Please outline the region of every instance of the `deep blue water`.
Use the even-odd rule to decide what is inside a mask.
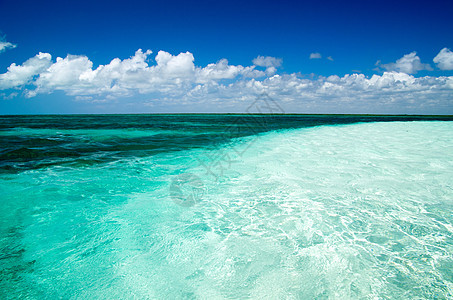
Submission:
[[[183,150],[198,147],[209,147],[235,138],[253,135],[274,130],[303,128],[315,126],[349,124],[361,122],[420,121],[453,121],[453,117],[445,116],[388,116],[344,115],[270,115],[250,114],[244,115],[206,114],[189,114],[185,115],[66,115],[0,116],[0,171],[7,172],[24,170],[62,164],[67,164],[76,166],[106,162],[127,157],[138,157],[154,155],[163,152]]]

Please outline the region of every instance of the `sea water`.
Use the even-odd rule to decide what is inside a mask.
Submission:
[[[384,298],[405,299],[430,298],[453,298],[453,123],[446,117],[194,115],[126,115],[122,116],[22,116],[0,117],[0,298],[67,299],[332,299]]]

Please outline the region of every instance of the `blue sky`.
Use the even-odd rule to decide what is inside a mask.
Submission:
[[[260,92],[266,92],[289,112],[360,113],[453,113],[453,74],[452,59],[453,1],[413,2],[403,1],[284,1],[280,3],[261,1],[121,1],[73,1],[0,1],[0,28],[3,44],[10,43],[0,54],[0,113],[108,113],[151,112],[241,112]],[[135,67],[122,65],[114,70],[87,74],[119,57],[122,62],[132,57],[140,60]],[[7,70],[13,62],[19,67],[41,52],[51,56],[40,56],[41,66],[27,76],[23,75],[25,68]],[[161,65],[151,70],[157,64],[156,57],[161,50],[173,56],[167,59],[161,54]],[[65,71],[59,65],[48,71],[58,58],[64,59]],[[137,49],[153,51],[143,56],[136,56]],[[26,64],[28,68],[39,60],[35,59]],[[228,59],[228,65],[218,63],[223,59]],[[432,61],[446,47],[436,62]],[[177,57],[187,52],[192,56]],[[207,70],[208,64],[217,64]]]

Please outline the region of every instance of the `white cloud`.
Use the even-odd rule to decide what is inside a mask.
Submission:
[[[268,56],[264,57],[265,56],[259,56],[256,58],[252,60],[254,61],[252,61],[254,65],[264,67],[276,67],[274,68],[280,67],[282,63],[282,59]]]
[[[266,67],[266,68],[265,72],[267,76],[271,76],[276,73],[278,67],[280,67],[282,63],[282,59],[268,56],[264,57],[265,56],[259,56],[256,58],[252,60],[254,61],[252,61],[255,66]]]
[[[230,65],[225,58],[203,67],[194,65],[194,56],[189,52],[174,55],[160,50],[155,57],[155,63],[151,63],[149,58],[152,52],[139,49],[128,59],[115,58],[108,64],[93,69],[93,62],[86,56],[69,55],[64,58],[58,58],[52,63],[50,54],[42,52],[21,65],[12,64],[4,74],[0,74],[0,90],[21,89],[30,97],[40,94],[61,91],[81,101],[105,103],[115,100],[137,99],[141,95],[158,102],[173,103],[177,105],[187,105],[195,109],[196,105],[210,106],[234,111],[244,103],[249,103],[259,94],[264,92],[284,103],[288,109],[303,111],[370,112],[376,112],[375,108],[398,106],[412,109],[426,107],[453,107],[453,76],[443,76],[439,77],[427,76],[418,78],[404,72],[393,71],[367,77],[362,74],[348,74],[344,76],[314,77],[309,79],[297,74],[275,74],[276,68],[282,62],[264,57],[258,57],[252,66]],[[265,71],[256,70],[256,66],[266,67]]]
[[[328,56],[327,59],[331,61],[333,61],[335,60],[331,57],[333,56]]]
[[[181,53],[176,56],[174,56],[164,51],[159,51],[155,59],[159,68],[161,69],[162,73],[168,76],[185,76],[189,75],[193,73],[195,69],[194,62],[193,64],[194,58],[191,52]]]
[[[453,52],[446,48],[443,48],[437,55],[433,60],[434,63],[436,63],[438,68],[442,70],[453,70]]]
[[[322,58],[321,54],[319,53],[311,53],[309,58],[312,59],[318,59]]]
[[[414,74],[419,71],[426,70],[431,71],[432,67],[428,64],[421,63],[421,59],[417,56],[415,51],[405,55],[394,63],[385,64],[381,65],[381,66],[388,71],[393,71],[402,72],[408,74]],[[378,66],[381,61],[378,61]]]
[[[210,64],[203,68],[194,66],[194,56],[189,52],[172,55],[164,51],[159,51],[155,58],[156,65],[149,65],[147,60],[152,51],[143,52],[140,48],[131,58],[123,60],[116,58],[106,65],[102,65],[93,70],[93,63],[85,56],[69,55],[65,58],[58,57],[54,63],[50,62],[50,54],[40,54],[26,62],[21,66],[12,65],[5,74],[0,74],[0,89],[18,88],[30,82],[33,76],[37,77],[32,83],[37,88],[26,90],[26,95],[32,97],[42,93],[50,93],[57,90],[61,90],[72,96],[108,95],[113,96],[130,96],[136,93],[144,94],[149,93],[159,93],[167,95],[179,95],[188,91],[193,85],[242,78],[256,78],[275,73],[276,69],[270,65],[265,72],[256,70],[254,66],[245,67],[238,65],[229,65],[227,60],[223,59],[214,64]],[[267,59],[267,64],[279,64],[278,60],[274,61]],[[40,61],[45,57],[45,62]]]
[[[214,94],[221,94],[224,99],[229,94],[232,100],[238,98],[251,103],[256,95],[264,92],[284,105],[287,111],[324,112],[332,112],[345,113],[349,112],[368,113],[385,112],[390,109],[394,113],[400,113],[410,111],[420,113],[429,109],[439,109],[452,111],[453,103],[452,95],[453,91],[453,77],[423,77],[419,78],[403,73],[385,71],[383,75],[375,75],[368,77],[362,74],[348,74],[342,77],[336,75],[314,79],[299,78],[296,74],[276,75],[261,80],[239,81],[235,84],[218,89],[217,93],[211,91],[210,95],[199,95],[198,101],[206,99]]]
[[[14,63],[9,66],[6,73],[0,75],[0,89],[8,89],[22,86],[32,82],[33,77],[44,72],[51,64],[51,55],[48,53],[40,53],[35,56],[29,59],[21,65],[17,65]]]
[[[201,83],[205,83],[211,81],[215,81],[225,79],[233,79],[242,74],[246,77],[251,77],[264,76],[264,73],[253,69],[255,68],[253,67],[234,66],[228,64],[228,60],[222,58],[220,61],[214,64],[209,64],[203,68],[197,68],[196,82]]]
[[[18,45],[13,44],[9,42],[3,41],[0,40],[0,53],[4,51],[9,48],[11,48],[11,49],[16,47]]]
[[[47,70],[40,75],[36,82],[37,87],[44,86],[49,89],[64,89],[71,86],[79,84],[83,78],[82,74],[92,69],[93,63],[85,56],[81,56],[69,55],[65,58],[57,57],[56,62],[50,66]]]

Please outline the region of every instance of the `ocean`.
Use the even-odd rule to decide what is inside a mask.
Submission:
[[[453,117],[443,116],[299,115],[249,114],[204,114],[144,115],[48,115],[0,116],[0,299],[309,299],[453,299]]]

